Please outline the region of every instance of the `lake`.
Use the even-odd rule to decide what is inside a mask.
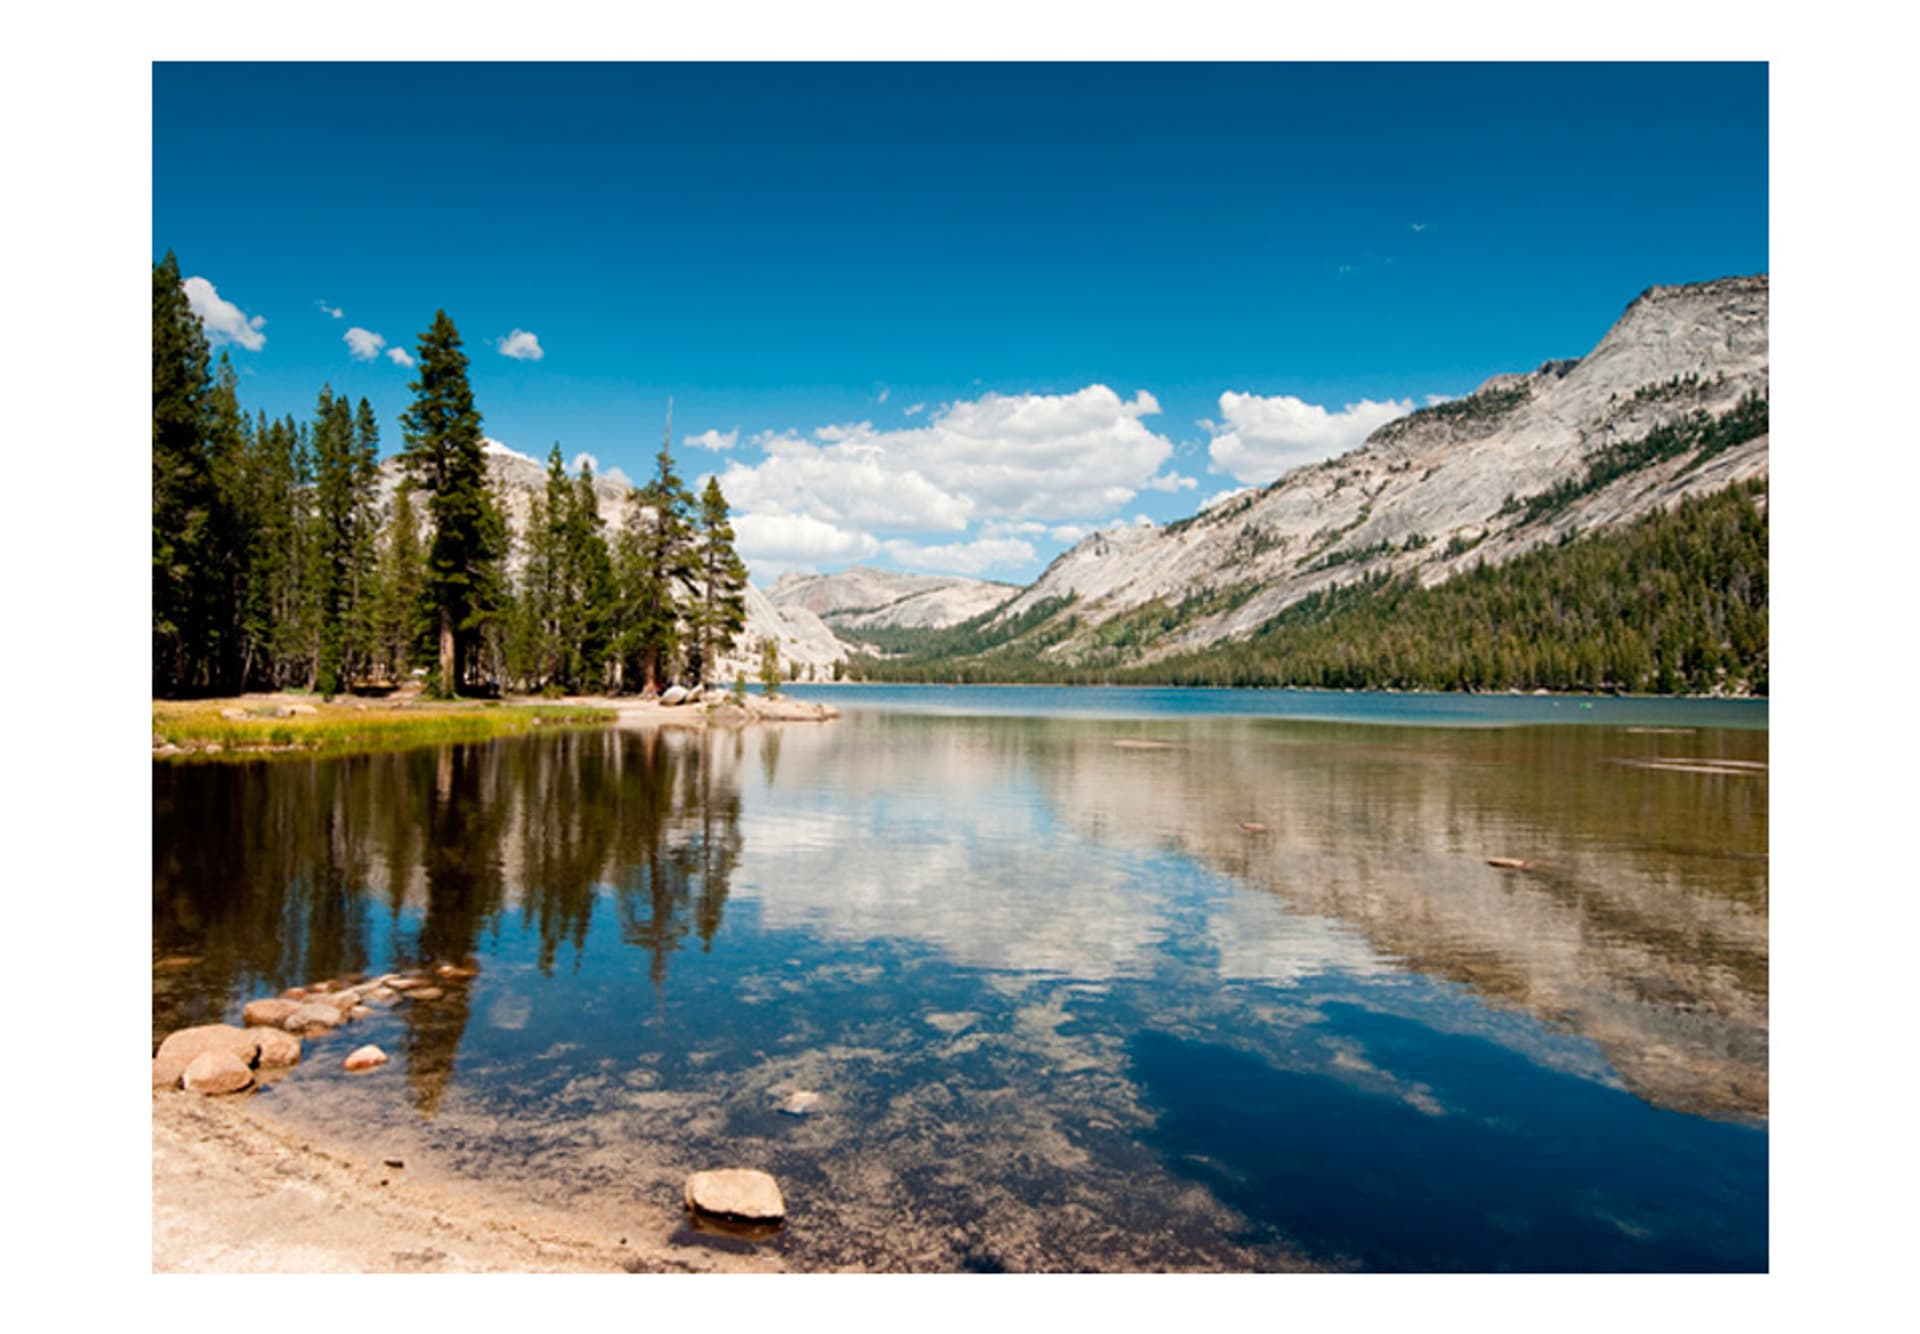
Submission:
[[[771,1170],[788,1196],[788,1226],[762,1242],[680,1230],[680,1244],[776,1248],[793,1267],[929,1270],[1764,1270],[1768,1263],[1768,846],[1766,702],[1060,688],[825,687],[795,691],[841,707],[839,721],[730,731],[579,731],[359,757],[154,766],[154,1032],[238,1016],[244,1001],[315,980],[451,961],[478,968],[439,999],[387,1008],[312,1046],[312,1058],[253,1097],[293,1125],[543,1204],[612,1218],[662,1213],[690,1171],[729,1164]],[[375,1076],[344,1076],[337,1057],[369,1040],[394,1056]],[[821,1096],[805,1118],[777,1110],[802,1089]]]

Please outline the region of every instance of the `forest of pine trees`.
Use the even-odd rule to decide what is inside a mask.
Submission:
[[[215,362],[171,252],[153,268],[152,689],[157,698],[291,688],[330,693],[397,685],[422,671],[436,693],[640,691],[707,677],[744,628],[745,568],[734,550],[726,500],[712,478],[697,505],[673,469],[670,427],[651,481],[631,492],[622,529],[609,541],[597,509],[590,467],[570,477],[556,442],[524,533],[512,534],[488,479],[481,426],[457,329],[443,310],[419,339],[413,402],[402,416],[401,484],[382,486],[379,426],[371,405],[321,387],[312,419],[250,417],[240,408],[236,374],[224,353]]]

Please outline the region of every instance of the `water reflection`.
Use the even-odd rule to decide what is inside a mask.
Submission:
[[[604,887],[610,887],[622,938],[646,950],[657,986],[690,933],[706,948],[719,930],[740,848],[739,737],[609,731],[568,734],[520,744],[445,747],[337,760],[155,770],[154,950],[157,957],[193,957],[195,966],[156,976],[155,1034],[186,1023],[215,1021],[244,997],[371,970],[471,961],[485,952],[509,914],[538,940],[538,969],[550,975],[565,952],[578,967]],[[410,1037],[409,1071],[426,1071],[421,1104],[432,1106],[465,1026],[460,1001],[451,993]]]
[[[778,1245],[817,1268],[1277,1268],[1300,1262],[1410,1268],[1764,1267],[1767,1050],[1766,734],[1408,729],[1216,719],[1124,722],[852,714],[831,727],[696,733],[586,732],[343,760],[155,770],[154,952],[196,962],[155,971],[155,1030],[227,1016],[249,997],[324,977],[447,962],[479,969],[439,999],[380,1013],[353,1029],[397,1054],[393,1078],[352,1080],[315,1060],[273,1091],[283,1115],[393,1144],[568,1208],[639,1209],[674,1198],[685,1171],[723,1160],[767,1166],[789,1187],[795,1215]],[[822,1114],[797,1121],[773,1110],[799,1088],[824,1094]]]

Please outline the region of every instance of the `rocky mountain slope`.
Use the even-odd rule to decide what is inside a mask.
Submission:
[[[781,609],[801,608],[817,616],[837,632],[886,627],[934,628],[957,624],[993,610],[1020,591],[1018,586],[957,576],[910,574],[856,566],[834,574],[785,574],[768,589],[768,598]]]
[[[1530,373],[1495,376],[1468,397],[1426,408],[1378,428],[1356,451],[1294,470],[1259,491],[1239,494],[1172,525],[1114,529],[1093,535],[1060,556],[1036,582],[999,610],[994,623],[1047,639],[1047,654],[1067,659],[1113,637],[1111,622],[1136,612],[1155,627],[1139,646],[1141,662],[1244,635],[1312,592],[1380,572],[1408,574],[1431,586],[1481,562],[1500,563],[1533,548],[1625,522],[1677,501],[1768,473],[1768,278],[1761,275],[1646,290],[1584,358],[1547,362]],[[1070,634],[1058,633],[1069,606],[1077,623]]]

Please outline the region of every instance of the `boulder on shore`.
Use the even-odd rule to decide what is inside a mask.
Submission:
[[[203,1051],[188,1063],[183,1074],[183,1084],[188,1091],[206,1094],[219,1094],[237,1092],[248,1088],[253,1082],[252,1072],[245,1062],[228,1050],[215,1048]]]
[[[660,703],[664,706],[677,706],[687,701],[689,691],[686,687],[677,684],[667,688],[660,696]]]
[[[157,1087],[172,1087],[181,1081],[189,1065],[199,1056],[211,1051],[221,1051],[230,1054],[245,1067],[251,1065],[258,1055],[258,1039],[250,1031],[223,1024],[190,1027],[174,1032],[163,1041],[153,1060],[153,1084]]]
[[[784,1219],[784,1200],[775,1179],[765,1172],[748,1169],[719,1169],[695,1173],[686,1180],[684,1194],[687,1208],[717,1217],[756,1222],[775,1222]]]

